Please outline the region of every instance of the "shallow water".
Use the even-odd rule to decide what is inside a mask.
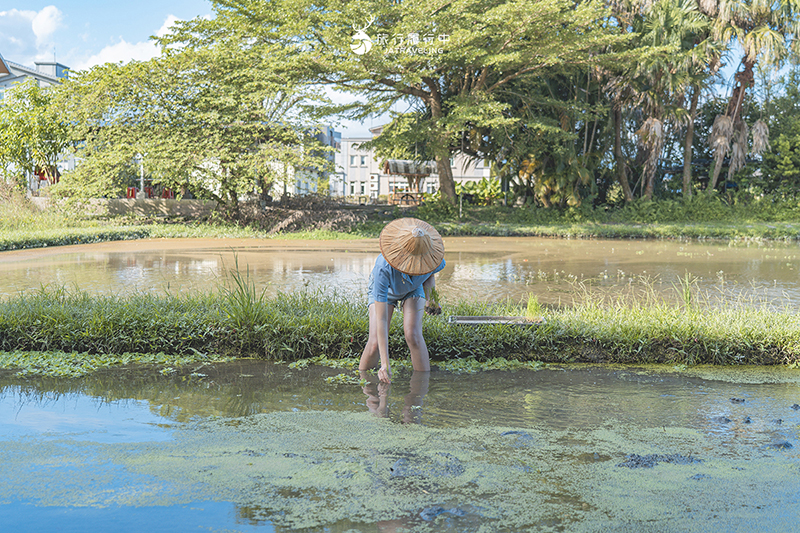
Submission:
[[[646,295],[650,290],[670,300],[679,300],[680,278],[690,275],[694,293],[707,295],[711,304],[768,303],[780,306],[800,305],[800,245],[793,243],[707,243],[662,241],[576,240],[533,238],[445,238],[447,267],[436,277],[444,301],[467,300],[521,302],[534,293],[542,303],[568,304],[585,291],[615,297],[628,294]],[[0,296],[35,290],[46,284],[64,285],[94,292],[164,291],[207,290],[220,283],[226,271],[238,263],[241,270],[248,269],[257,286],[266,288],[268,293],[306,289],[363,298],[370,270],[379,251],[377,240],[349,241],[276,241],[252,239],[163,239],[119,242],[6,252],[0,252]]]
[[[800,518],[800,497],[796,489],[800,466],[800,407],[800,371],[781,368],[716,369],[712,368],[553,366],[537,371],[411,374],[398,369],[392,386],[327,384],[324,378],[350,371],[315,367],[300,370],[258,361],[188,367],[173,377],[139,369],[105,371],[80,379],[18,378],[6,370],[0,378],[0,521],[26,531],[71,530],[166,531],[201,529],[215,531],[523,531],[716,531],[727,530],[788,531]],[[618,466],[631,461],[651,467]]]

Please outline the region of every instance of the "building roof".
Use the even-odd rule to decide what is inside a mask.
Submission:
[[[4,59],[0,53],[0,84],[6,85],[10,82],[22,81],[27,77],[32,77],[40,81],[54,85],[60,82],[59,76],[55,74],[62,71],[66,76],[67,67],[58,63],[37,63],[46,67],[52,67],[53,73],[45,72],[38,68],[33,68],[11,61]]]
[[[0,76],[5,75],[9,75],[10,71],[5,61],[2,56],[2,54],[0,54]]]

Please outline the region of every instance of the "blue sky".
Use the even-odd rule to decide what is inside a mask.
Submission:
[[[157,54],[157,50],[148,37],[163,31],[176,19],[186,19],[212,14],[211,3],[205,0],[141,0],[129,3],[88,0],[0,0],[0,53],[5,59],[33,67],[34,60],[53,60],[54,49],[57,61],[75,69],[83,69],[109,61],[147,60]]]

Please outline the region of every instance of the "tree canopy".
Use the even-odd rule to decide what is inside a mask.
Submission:
[[[450,159],[456,154],[490,162],[492,172],[522,203],[576,208],[586,202],[615,204],[676,194],[686,195],[703,186],[712,193],[724,167],[730,184],[760,165],[762,173],[738,181],[763,192],[789,191],[794,169],[796,135],[791,117],[773,113],[753,92],[758,72],[779,68],[798,55],[799,0],[760,2],[752,0],[580,0],[422,0],[341,2],[330,0],[214,0],[214,17],[180,22],[158,41],[163,56],[146,62],[104,65],[73,75],[40,106],[54,115],[44,136],[54,140],[67,131],[82,162],[56,189],[66,194],[114,195],[133,182],[140,163],[150,178],[168,188],[190,187],[195,194],[235,207],[242,196],[268,194],[274,183],[294,179],[293,172],[327,171],[328,159],[314,139],[314,126],[338,117],[357,119],[389,115],[381,134],[365,144],[380,157],[436,161],[442,196],[452,202],[455,192]],[[32,169],[33,145],[5,111],[0,159],[17,168]],[[720,68],[732,62],[738,65],[732,88],[719,77]],[[797,112],[786,100],[772,99],[791,114]],[[353,98],[334,104],[336,90]]]
[[[70,187],[90,188],[95,192],[119,189],[129,182],[137,159],[142,161],[149,175],[162,186],[174,188],[188,187],[196,194],[236,208],[242,195],[268,192],[277,180],[292,179],[292,172],[326,169],[327,160],[321,155],[319,143],[314,139],[314,91],[295,85],[278,75],[274,57],[249,45],[249,38],[240,32],[210,33],[201,45],[192,46],[187,28],[196,29],[202,20],[181,25],[164,45],[163,55],[150,61],[103,65],[74,76],[60,92],[62,109],[74,126],[73,135],[80,144],[79,152],[84,161],[72,179],[63,181],[62,188],[67,193]],[[180,46],[174,45],[185,37]]]
[[[30,174],[38,172],[52,182],[56,181],[58,172],[56,164],[62,159],[64,151],[69,145],[69,126],[60,119],[50,88],[41,87],[34,79],[27,79],[6,91],[4,100],[0,105],[0,168],[7,174],[12,174],[19,180],[24,178],[25,173]]]
[[[214,21],[217,31],[246,26],[256,46],[278,46],[291,52],[284,73],[288,78],[345,90],[362,99],[333,110],[355,119],[389,112],[395,104],[407,105],[415,112],[415,128],[404,130],[403,143],[424,143],[428,154],[437,161],[441,190],[449,199],[456,195],[449,161],[452,154],[465,149],[464,142],[471,132],[497,131],[520,126],[521,118],[509,112],[509,100],[519,88],[543,75],[574,67],[588,68],[600,61],[613,61],[614,45],[624,38],[602,24],[606,12],[601,2],[591,0],[577,3],[565,0],[521,0],[513,2],[490,0],[464,0],[433,2],[413,0],[396,3],[375,0],[359,2],[303,0],[221,0],[217,2],[219,16]],[[374,145],[388,151],[396,141],[388,135]],[[467,139],[474,149],[480,147],[482,139]]]

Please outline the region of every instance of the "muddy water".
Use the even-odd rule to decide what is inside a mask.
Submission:
[[[796,244],[764,243],[689,243],[662,241],[561,240],[536,238],[449,238],[445,239],[447,267],[436,278],[445,300],[520,301],[535,293],[543,303],[570,303],[575,296],[587,293],[616,297],[629,294],[644,295],[651,291],[670,300],[679,299],[680,279],[689,276],[694,295],[704,295],[711,304],[760,303],[797,306],[800,302],[800,246]],[[270,293],[306,289],[362,297],[378,249],[377,240],[351,241],[296,241],[179,239],[118,242],[0,253],[0,296],[31,290],[53,283],[95,292],[166,291],[206,290],[219,283],[226,270],[238,263],[241,270],[248,268],[253,280]]]
[[[0,378],[0,521],[24,531],[82,531],[112,527],[118,531],[351,531],[790,531],[800,519],[797,479],[800,474],[800,372],[787,369],[677,369],[665,367],[548,367],[538,371],[410,374],[399,370],[390,388],[375,383],[332,385],[324,379],[348,371],[319,368],[297,370],[262,362],[240,361],[221,365],[187,368],[173,377],[136,369],[100,373],[77,380],[16,378],[7,370]]]

